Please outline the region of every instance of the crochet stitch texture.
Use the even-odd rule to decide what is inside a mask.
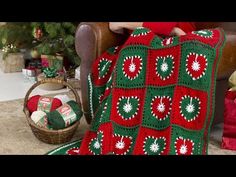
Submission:
[[[217,68],[221,54],[225,39],[224,32],[220,29],[209,29],[198,31],[194,31],[183,36],[177,37],[171,37],[163,39],[157,36],[147,28],[137,28],[133,32],[122,46],[113,47],[108,50],[93,63],[92,71],[88,78],[89,98],[90,109],[93,119],[90,130],[86,134],[82,141],[78,154],[85,155],[113,154],[118,155],[190,155],[207,154],[209,133],[213,119]]]

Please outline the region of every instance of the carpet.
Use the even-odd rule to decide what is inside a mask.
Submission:
[[[28,124],[25,116],[23,112],[23,99],[19,99],[17,100],[8,101],[4,102],[0,102],[0,113],[1,111],[0,118],[0,155],[43,155],[63,145],[52,145],[44,143],[37,139],[33,134]],[[209,155],[236,155],[236,151],[226,150],[221,149],[220,147],[222,132],[222,124],[216,126],[212,129],[211,134],[209,146]],[[70,143],[72,143],[71,146],[66,146],[70,148],[75,144],[73,144],[76,140],[81,139],[84,135],[85,131],[89,129],[89,124],[88,126],[83,116],[81,119],[81,123],[78,128],[75,134]]]

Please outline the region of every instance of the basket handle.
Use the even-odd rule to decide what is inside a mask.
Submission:
[[[65,86],[69,87],[72,91],[75,97],[76,101],[81,109],[81,103],[80,98],[76,90],[68,83],[63,80],[61,80],[54,78],[47,78],[42,80],[41,80],[32,85],[31,87],[26,94],[24,101],[24,107],[23,111],[26,112],[27,107],[27,103],[29,96],[34,89],[38,86],[45,83],[50,83],[63,84]]]

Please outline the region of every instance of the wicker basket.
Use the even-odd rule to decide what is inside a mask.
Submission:
[[[71,89],[75,97],[76,102],[80,105],[78,106],[81,107],[80,97],[79,96],[77,92],[71,85],[64,81],[53,78],[51,79],[46,79],[39,81],[32,86],[28,91],[26,94],[24,101],[24,106],[23,110],[26,116],[26,118],[35,136],[40,140],[46,143],[51,144],[61,144],[67,142],[71,140],[79,124],[79,121],[76,122],[72,125],[64,129],[58,130],[51,130],[37,126],[31,119],[29,110],[27,108],[27,103],[30,93],[38,86],[42,84],[49,83],[53,83],[62,84],[65,86],[66,86]]]
[[[58,90],[64,88],[64,85],[63,84],[53,83],[46,83],[41,85],[40,84],[39,88],[45,90],[50,91],[54,90]],[[42,73],[38,75],[37,78],[38,81],[44,80],[46,78],[43,73]],[[61,80],[65,80],[64,77],[65,76],[58,76],[54,78],[57,78],[55,79]],[[66,82],[68,83],[72,86],[74,86],[69,83],[70,82]]]

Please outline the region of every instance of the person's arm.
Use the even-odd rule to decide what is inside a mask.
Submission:
[[[110,22],[109,24],[109,28],[113,31],[119,31],[119,30],[124,28],[126,29],[133,30],[138,27],[142,27],[143,23],[144,22]]]
[[[143,27],[145,27],[151,29],[155,34],[168,36],[172,34],[171,33],[174,28],[175,27],[177,26],[177,22],[145,22],[143,23]]]
[[[178,36],[187,34],[184,31],[177,27],[175,22],[110,22],[109,24],[109,28],[113,31],[118,33],[122,33],[124,28],[125,29],[133,30],[138,27],[144,27],[148,28],[154,32],[155,34],[166,35],[176,35]]]
[[[143,22],[143,27],[149,28],[150,29],[156,34],[168,36],[173,35],[182,36],[180,35],[185,35],[190,32],[196,30],[196,27],[194,22]]]

